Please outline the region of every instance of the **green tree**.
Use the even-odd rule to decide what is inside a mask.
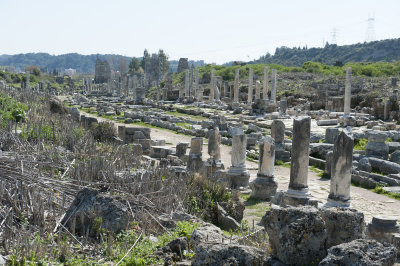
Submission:
[[[134,56],[129,64],[129,71],[130,73],[134,73],[138,71],[141,66],[140,61],[135,57]]]
[[[40,76],[41,75],[41,71],[39,67],[35,66],[27,66],[26,68],[25,66],[25,71],[29,71],[32,74],[36,76]]]

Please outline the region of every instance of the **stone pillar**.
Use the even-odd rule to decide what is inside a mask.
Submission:
[[[231,161],[232,165],[229,170],[227,174],[228,179],[230,183],[233,188],[246,187],[248,186],[249,182],[250,175],[246,168],[245,163],[246,159],[246,155],[247,135],[243,131],[243,129],[239,128],[234,128],[232,134],[232,150]]]
[[[250,106],[252,104],[253,98],[253,69],[250,68],[249,70],[249,74],[248,91],[248,98],[247,102]]]
[[[252,191],[252,197],[263,200],[268,200],[272,198],[276,193],[277,188],[277,184],[274,180],[274,174],[275,152],[275,142],[273,138],[266,136],[262,141],[259,148],[260,149],[259,162],[259,169],[257,174],[257,178],[250,184]]]
[[[386,100],[384,104],[384,120],[388,120],[390,117],[391,106],[391,102],[390,100]]]
[[[197,98],[199,102],[202,102],[203,100],[203,96],[204,90],[202,89],[198,89],[198,93],[197,96],[198,94]]]
[[[333,155],[331,165],[331,174],[330,193],[328,199],[327,206],[350,207],[350,196],[351,176],[351,172],[353,156],[353,150],[354,140],[352,134],[345,128],[339,135],[335,142],[333,151]]]
[[[290,181],[288,190],[285,192],[284,203],[288,205],[293,205],[306,204],[311,196],[308,192],[308,177],[309,155],[310,132],[311,126],[311,120],[309,116],[304,116],[295,118],[293,122],[293,136],[292,145],[291,158]]]
[[[217,127],[214,129],[210,130],[210,133],[208,141],[208,153],[210,157],[204,164],[202,172],[204,176],[205,176],[209,179],[213,179],[215,176],[216,171],[224,169],[224,166],[221,161],[221,155],[220,151],[221,137],[219,133],[219,128]]]
[[[347,68],[346,69],[346,79],[345,88],[344,107],[344,114],[345,116],[349,116],[350,115],[351,95],[351,72],[352,72],[350,67],[349,67]]]
[[[190,96],[190,92],[189,79],[189,69],[186,69],[185,72],[185,96],[188,97]]]
[[[190,149],[189,153],[187,166],[188,170],[197,171],[202,167],[202,158],[203,142],[203,138],[201,137],[196,137],[191,139]]]
[[[255,101],[256,100],[260,99],[260,94],[261,84],[259,80],[257,80],[256,83],[255,97]]]
[[[277,84],[277,73],[276,69],[272,69],[272,84],[271,97],[270,101],[274,103],[276,102],[276,98]]]
[[[193,90],[193,84],[194,72],[194,68],[191,68],[190,71],[189,86],[189,93],[188,97],[189,96],[193,98],[194,98],[193,95],[194,97]]]
[[[387,136],[384,132],[378,131],[369,131],[367,135],[368,137],[368,142],[366,146],[365,147],[365,151],[367,156],[378,158],[386,160],[388,159],[389,151],[389,147],[387,143],[385,143]]]
[[[135,100],[137,97],[137,77],[135,74],[133,77],[133,96]]]
[[[263,91],[263,100],[268,100],[268,88],[269,76],[268,78],[269,72],[269,68],[268,66],[264,68],[264,74]]]
[[[215,83],[215,76],[214,78],[215,72],[214,74],[215,70],[214,67],[211,71],[211,76],[210,87],[209,102],[214,102],[215,86],[216,86]]]
[[[28,71],[26,71],[26,87],[24,88],[29,89],[31,89],[30,84],[30,72]]]
[[[271,137],[274,139],[275,143],[274,142],[275,148],[275,157],[276,161],[282,161],[286,162],[290,161],[290,152],[289,152],[285,150],[284,140],[285,128],[285,124],[281,121],[283,120],[274,120],[271,125]]]
[[[195,79],[194,94],[196,96],[198,95],[199,87],[199,70],[200,69],[196,68],[195,75]],[[200,101],[198,97],[197,100],[198,101]]]
[[[287,101],[285,100],[280,100],[279,113],[280,116],[286,116],[287,105]]]
[[[239,68],[235,69],[235,75],[234,86],[233,103],[238,104],[239,102],[239,69],[237,69]]]

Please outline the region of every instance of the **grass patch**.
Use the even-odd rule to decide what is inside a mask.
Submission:
[[[380,186],[375,187],[374,189],[370,189],[370,191],[371,191],[378,194],[382,194],[394,199],[399,200],[400,200],[400,194],[386,191]]]
[[[199,121],[208,120],[208,118],[202,116],[198,116],[194,115],[185,114],[175,111],[166,111],[165,113],[169,115],[171,115],[177,117],[187,117],[193,119],[191,120]]]
[[[291,167],[291,164],[288,162],[284,162],[280,160],[281,161],[277,161],[276,160],[275,165],[280,166],[286,167],[289,168]]]
[[[365,138],[361,138],[360,140],[354,142],[354,146],[353,149],[356,150],[365,150],[365,147],[368,142],[369,141]]]

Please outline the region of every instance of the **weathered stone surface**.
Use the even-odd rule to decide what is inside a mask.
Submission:
[[[260,144],[259,170],[257,174],[257,178],[251,183],[252,197],[264,200],[268,200],[276,194],[277,184],[274,180],[274,173],[275,151],[275,142],[273,138],[266,136]]]
[[[360,159],[358,163],[358,170],[367,171],[365,172],[370,172],[372,171],[372,167],[370,163],[368,158],[367,157],[363,157],[365,158]]]
[[[396,249],[391,245],[387,243],[382,244],[374,240],[358,239],[350,242],[331,247],[328,251],[328,256],[321,261],[319,265],[329,266],[340,265],[381,265],[386,266],[393,265],[396,260]]]
[[[204,225],[195,229],[192,234],[190,238],[190,243],[192,247],[193,248],[197,248],[199,245],[209,243],[221,243],[224,238],[221,229],[216,226],[208,223]]]
[[[400,150],[397,150],[393,152],[390,156],[390,161],[394,162],[395,163],[400,164]]]
[[[313,262],[320,260],[326,256],[326,250],[327,232],[324,221],[320,216],[318,211],[315,207],[309,206],[305,206],[297,208],[293,207],[283,208],[273,205],[263,218],[262,222],[268,234],[270,243],[274,256],[284,263],[294,265],[309,265]]]
[[[320,210],[322,219],[324,220],[327,231],[327,238],[326,247],[328,248],[342,243],[349,242],[353,240],[365,237],[365,229],[364,214],[354,209],[344,208],[323,208]]]
[[[333,205],[348,206],[350,205],[350,194],[351,176],[351,172],[353,156],[353,148],[354,140],[352,134],[345,128],[339,135],[335,142],[332,160],[331,171],[331,178],[330,193],[328,197],[328,203]]]
[[[280,143],[284,141],[285,130],[285,126],[283,122],[280,120],[274,120],[271,125],[271,137],[276,141],[274,142]]]
[[[182,156],[186,154],[187,146],[188,148],[189,144],[188,142],[179,142],[176,146],[176,154],[178,157]]]
[[[197,250],[192,265],[208,265],[212,266],[227,265],[250,265],[254,266],[263,265],[267,265],[268,255],[265,251],[252,247],[236,244],[219,244],[215,245],[200,246]]]
[[[392,162],[385,160],[377,158],[372,157],[368,159],[373,169],[376,169],[380,171],[381,173],[386,174],[396,174],[400,173],[400,165],[394,162]]]
[[[325,132],[325,142],[330,144],[334,144],[336,139],[338,136],[340,132],[338,128],[327,128]]]
[[[101,218],[101,228],[109,230],[115,233],[117,233],[123,230],[128,226],[129,218],[129,213],[127,207],[115,198],[105,195],[100,194],[98,191],[92,189],[86,188],[80,191],[79,191],[76,197],[67,211],[61,223],[71,230],[81,235],[85,235],[87,229],[93,229],[95,219]]]
[[[329,126],[336,125],[338,124],[338,120],[336,119],[332,119],[330,120],[318,120],[317,123],[318,126]]]
[[[385,161],[388,157],[389,152],[389,148],[385,141],[387,139],[387,135],[383,132],[377,131],[372,131],[368,132],[368,142],[365,148],[366,154],[368,156],[385,159]]]
[[[397,223],[398,217],[378,216],[374,216],[371,223],[368,224],[367,229],[368,237],[376,240],[380,242],[386,242],[391,243],[392,239],[392,235],[396,233],[400,233],[400,225]]]
[[[217,218],[218,224],[223,230],[230,231],[230,230],[234,231],[240,228],[240,225],[235,219],[228,215],[226,211],[217,203],[216,205],[217,213]]]

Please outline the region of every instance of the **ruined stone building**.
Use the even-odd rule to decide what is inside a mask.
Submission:
[[[189,68],[188,58],[180,58],[179,61],[178,66],[177,73],[180,73],[184,71]]]
[[[95,77],[94,82],[97,84],[104,83],[108,83],[111,77],[111,69],[109,63],[105,60],[106,61],[102,61],[98,58],[97,57],[95,68]]]

